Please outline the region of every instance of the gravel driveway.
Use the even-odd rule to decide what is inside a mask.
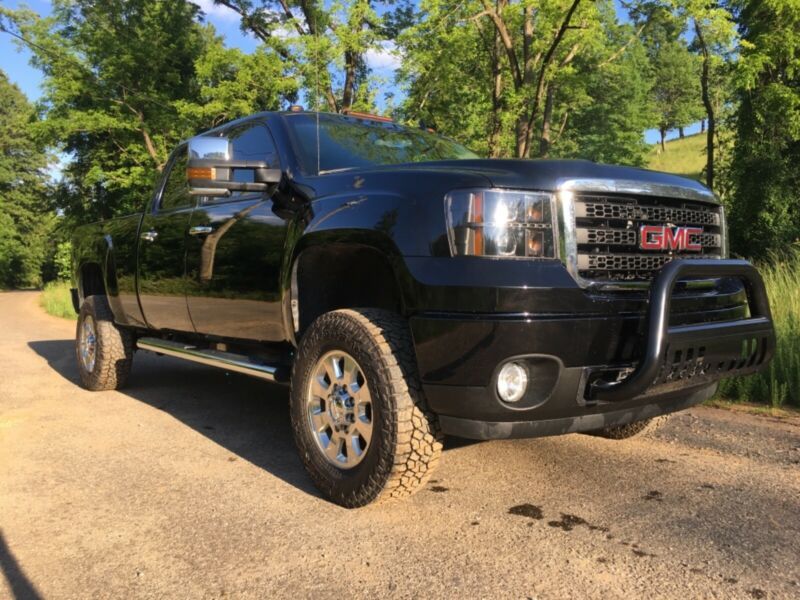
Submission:
[[[73,362],[73,323],[44,315],[33,292],[0,292],[0,598],[243,597],[334,597],[673,598],[800,598],[800,420],[780,421],[703,407],[681,413],[653,438],[618,442],[578,434],[546,439],[476,443],[450,439],[433,482],[410,500],[349,511],[322,500],[305,475],[290,438],[286,391],[270,384],[145,353],[137,354],[129,386],[122,392],[90,393],[79,388]]]

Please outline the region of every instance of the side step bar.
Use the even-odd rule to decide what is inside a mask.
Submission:
[[[210,349],[198,348],[190,344],[148,337],[142,337],[136,343],[138,348],[198,363],[252,376],[277,383],[289,383],[289,368],[284,365],[263,363],[254,358],[244,355]]]

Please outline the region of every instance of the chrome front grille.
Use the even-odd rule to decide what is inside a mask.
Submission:
[[[723,219],[720,206],[712,203],[657,196],[594,193],[582,191],[574,194],[575,248],[576,269],[579,277],[590,282],[648,282],[662,266],[674,258],[703,258],[722,257],[724,252]],[[692,234],[692,243],[700,245],[701,250],[645,250],[640,247],[640,228],[645,225],[665,226],[671,228],[690,227],[703,229],[702,233]]]

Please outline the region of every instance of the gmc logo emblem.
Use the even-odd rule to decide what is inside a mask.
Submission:
[[[640,228],[640,248],[647,250],[680,250],[701,251],[702,247],[699,241],[699,237],[703,232],[703,228],[693,227],[673,227],[654,225],[645,225]],[[694,240],[691,239],[695,236]]]

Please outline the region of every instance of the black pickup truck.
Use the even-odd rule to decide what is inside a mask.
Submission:
[[[107,390],[123,386],[138,348],[291,385],[290,410],[295,439],[310,476],[328,498],[349,507],[412,493],[425,483],[440,458],[443,434],[479,439],[529,437],[585,431],[620,440],[648,429],[663,416],[710,398],[720,378],[762,370],[774,353],[774,331],[762,279],[748,262],[727,258],[725,215],[712,193],[698,183],[672,175],[583,161],[484,160],[447,138],[364,114],[333,115],[294,111],[251,115],[202,134],[176,147],[151,198],[144,200],[142,213],[80,227],[74,235],[74,303],[79,315],[76,349],[81,381],[90,390]]]

